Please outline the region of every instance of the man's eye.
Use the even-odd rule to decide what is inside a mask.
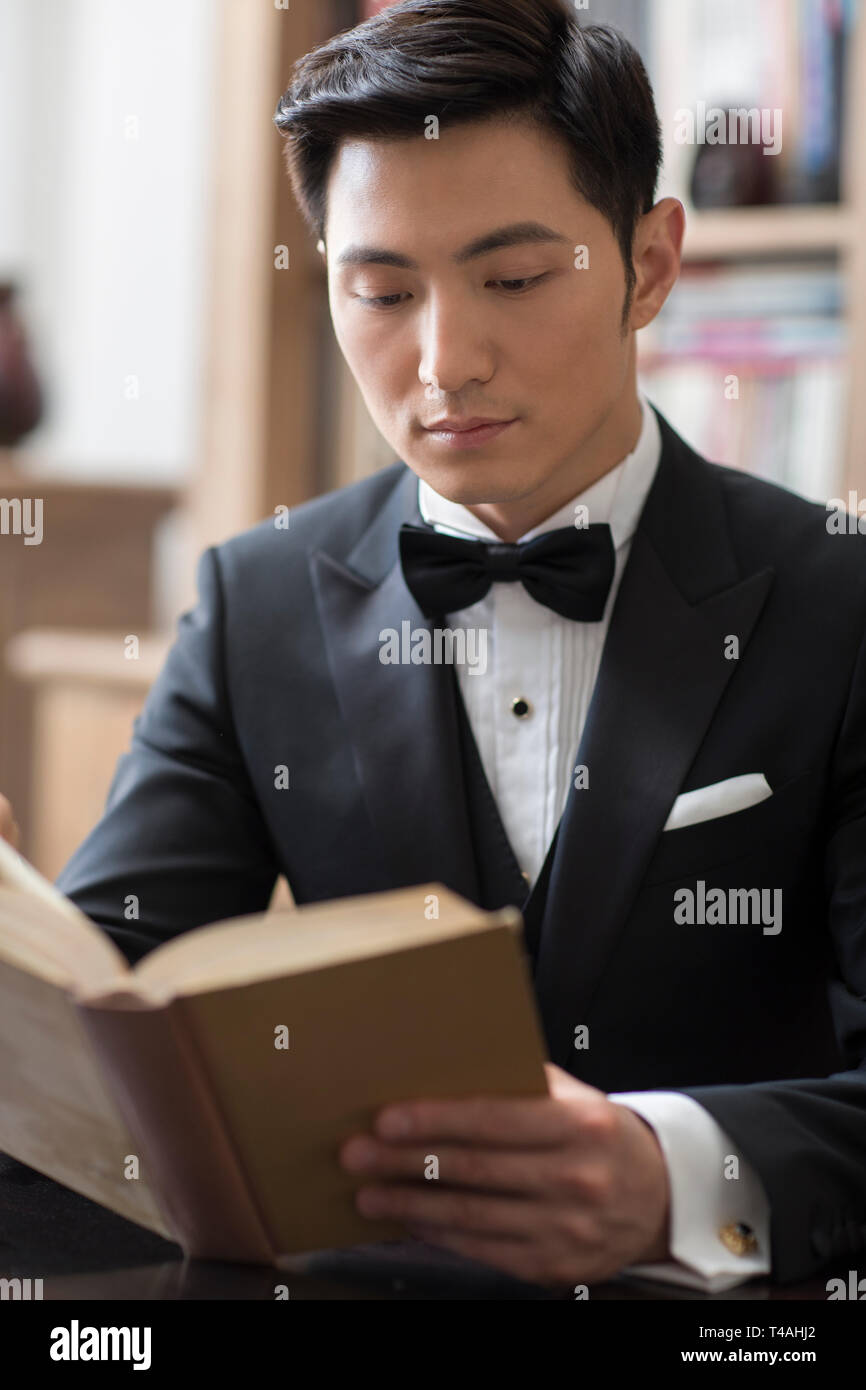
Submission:
[[[501,286],[506,289],[508,293],[520,293],[547,278],[545,273],[529,277],[524,277],[517,279],[502,279],[490,281],[488,283]]]
[[[375,308],[388,308],[393,307],[401,301],[402,293],[395,293],[395,294],[373,297],[356,296],[362,305]]]
[[[510,294],[521,294],[547,278],[547,272],[533,276],[510,279],[490,280],[488,284],[502,287]],[[402,291],[393,294],[368,297],[360,295],[355,296],[363,306],[375,309],[388,309],[396,307],[406,297]]]

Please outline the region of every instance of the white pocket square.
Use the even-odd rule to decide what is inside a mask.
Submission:
[[[763,774],[753,773],[738,776],[682,794],[678,796],[663,829],[673,830],[731,814],[748,808],[772,796],[772,790]]]

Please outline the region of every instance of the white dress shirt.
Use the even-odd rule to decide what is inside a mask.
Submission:
[[[641,395],[642,430],[634,451],[596,482],[519,539],[525,541],[550,530],[574,525],[579,505],[581,524],[609,523],[616,552],[615,572],[602,621],[590,623],[569,620],[534,601],[519,582],[494,582],[483,600],[448,617],[449,626],[487,630],[487,659],[483,669],[456,664],[460,690],[487,777],[513,850],[528,882],[536,880],[565,805],[615,599],[637,523],[658,466],[662,445],[657,417]],[[676,1092],[648,1091],[610,1095],[610,1100],[627,1105],[654,1129],[666,1160],[671,1188],[670,1262],[630,1266],[628,1273],[717,1292],[770,1271],[769,1206],[761,1181],[709,1112],[693,1099]],[[418,505],[423,519],[437,530],[492,542],[502,539],[465,507],[445,498],[419,479]],[[749,1225],[757,1238],[757,1252],[738,1256],[726,1247],[718,1232],[737,1221]],[[517,718],[511,704],[520,697],[529,704],[529,713]]]

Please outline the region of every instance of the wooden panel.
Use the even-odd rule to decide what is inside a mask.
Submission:
[[[856,224],[850,210],[839,205],[821,206],[804,205],[738,208],[709,211],[692,211],[688,213],[683,255],[685,261],[746,255],[778,257],[782,253],[836,252],[849,246],[856,235]]]
[[[219,8],[221,32],[217,90],[226,119],[220,123],[213,173],[209,292],[204,339],[207,345],[200,463],[189,490],[196,552],[258,522],[279,504],[294,505],[321,490],[316,463],[316,427],[319,397],[319,320],[325,289],[317,270],[318,254],[293,199],[283,159],[283,142],[271,121],[296,59],[334,32],[340,8],[330,3],[298,3],[285,10],[269,5],[242,5],[223,0]],[[275,268],[276,247],[288,247],[289,268]]]
[[[129,747],[133,721],[140,711],[150,687],[162,667],[172,640],[168,635],[146,634],[141,637],[137,660],[124,657],[124,633],[72,632],[43,629],[20,633],[9,646],[7,657],[11,670],[27,692],[33,712],[33,754],[31,759],[33,826],[26,856],[52,881],[101,816],[119,756]],[[274,908],[293,906],[293,897],[283,876],[278,877],[271,903]]]
[[[14,466],[14,453],[0,452],[0,498],[42,500],[42,543],[27,546],[21,534],[0,535],[0,790],[12,801],[21,828],[23,853],[30,853],[31,717],[29,694],[9,669],[6,656],[10,639],[25,628],[46,625],[56,628],[122,628],[123,633],[142,633],[153,623],[153,537],[157,525],[178,503],[175,489],[80,483],[29,466],[26,472]]]
[[[9,646],[7,657],[12,672],[27,685],[32,707],[33,749],[30,763],[32,827],[26,854],[41,872],[52,881],[101,815],[118,757],[128,746],[133,722],[164,659],[169,644],[167,638],[146,637],[141,640],[139,660],[125,659],[122,632],[110,637],[105,634],[34,630],[19,635]]]

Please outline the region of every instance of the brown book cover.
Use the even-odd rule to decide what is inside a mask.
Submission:
[[[546,1095],[545,1050],[523,949],[520,913],[513,907],[487,913],[437,883],[245,917],[184,933],[144,957],[132,970],[108,938],[4,842],[0,842],[0,1149],[130,1219],[179,1242],[188,1256],[274,1264],[299,1253],[406,1236],[401,1225],[364,1218],[355,1210],[354,1193],[365,1179],[345,1172],[338,1160],[339,1145],[353,1133],[370,1129],[376,1111],[388,1102],[424,1097]]]

